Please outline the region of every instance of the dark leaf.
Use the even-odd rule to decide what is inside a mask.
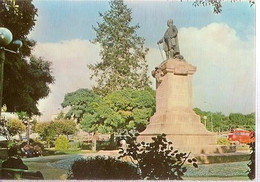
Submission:
[[[197,163],[193,163],[193,165],[195,168],[199,168],[198,167]]]
[[[197,161],[194,157],[192,160],[193,162],[197,162]]]

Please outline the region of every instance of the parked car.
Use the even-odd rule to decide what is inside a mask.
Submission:
[[[255,138],[253,137],[254,133],[254,131],[250,131],[241,129],[237,128],[239,129],[235,129],[231,130],[229,134],[228,135],[228,140],[231,141],[229,142],[237,145],[240,144],[248,144],[255,141]]]

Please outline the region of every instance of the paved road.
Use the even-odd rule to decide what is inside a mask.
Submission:
[[[76,160],[84,157],[84,158],[89,156],[104,155],[117,156],[118,152],[119,151],[100,151],[96,153],[76,154],[68,155],[64,155],[43,156],[32,158],[23,158],[24,163],[28,166],[30,170],[41,171],[44,177],[44,179],[51,179],[51,180],[55,179],[57,180],[62,179],[66,179],[68,171],[69,171],[70,167],[73,163]]]
[[[42,157],[32,158],[27,158],[22,160],[28,165],[29,169],[42,171],[44,179],[66,179],[66,177],[71,165],[74,161],[78,159],[83,158],[90,156],[101,155],[116,155],[117,153],[113,151],[108,152],[100,151],[102,152],[76,155],[59,155]],[[209,164],[199,165],[199,168],[194,168],[188,165],[188,170],[184,175],[190,179],[196,179],[197,177],[210,180],[209,179],[213,177],[221,179],[224,177],[229,177],[228,180],[236,179],[239,177],[243,177],[243,179],[247,179],[247,169],[248,171],[247,165],[248,161],[243,162],[237,162],[217,164]]]

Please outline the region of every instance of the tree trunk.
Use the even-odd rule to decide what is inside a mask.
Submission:
[[[30,137],[29,139],[30,131],[30,122],[28,121],[26,133],[27,141],[28,145],[30,141],[29,142]]]
[[[96,152],[96,148],[98,136],[98,131],[95,131],[92,138],[92,151]]]
[[[111,147],[115,145],[115,134],[113,133],[110,135],[109,144]]]

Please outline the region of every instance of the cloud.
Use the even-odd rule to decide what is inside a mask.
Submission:
[[[33,53],[34,55],[45,58],[47,60],[52,62],[53,74],[55,78],[55,84],[51,85],[50,84],[51,92],[48,97],[44,99],[39,102],[39,107],[40,111],[43,115],[42,120],[49,120],[51,114],[55,114],[58,112],[58,108],[61,108],[61,104],[63,100],[66,93],[75,91],[79,88],[90,88],[93,83],[90,79],[90,72],[87,67],[88,64],[94,63],[100,60],[99,55],[99,47],[93,44],[86,40],[72,40],[70,41],[64,41],[57,43],[38,43],[35,47]]]
[[[218,112],[222,112],[226,114],[233,112],[250,113],[254,111],[255,101],[255,50],[254,37],[248,40],[244,41],[237,35],[235,30],[225,24],[217,23],[212,23],[200,29],[192,27],[179,29],[179,41],[181,53],[188,62],[197,67],[197,70],[193,77],[193,95],[194,107],[198,107],[204,110],[208,110]],[[151,49],[151,50],[148,56],[149,64],[155,66],[162,60],[160,53],[157,49]]]
[[[197,67],[197,71],[193,77],[193,95],[194,107],[198,107],[204,110],[227,113],[233,112],[250,113],[254,111],[255,96],[255,50],[254,37],[244,41],[237,35],[234,29],[225,24],[217,23],[212,23],[200,29],[192,27],[179,29],[179,41],[181,53],[189,63]],[[39,108],[43,115],[42,120],[49,120],[51,114],[57,113],[65,94],[76,90],[79,88],[90,88],[93,83],[90,79],[90,73],[86,64],[94,63],[100,60],[99,53],[100,48],[86,40],[72,40],[70,41],[64,41],[57,43],[38,43],[35,48],[33,53],[46,59],[52,62],[53,72],[56,80],[55,84],[51,85],[51,92],[49,96],[39,102]],[[150,48],[147,58],[149,69],[148,75],[151,75],[151,71],[163,61],[159,49],[154,48]],[[155,88],[155,80],[150,76],[153,83],[153,88]]]

